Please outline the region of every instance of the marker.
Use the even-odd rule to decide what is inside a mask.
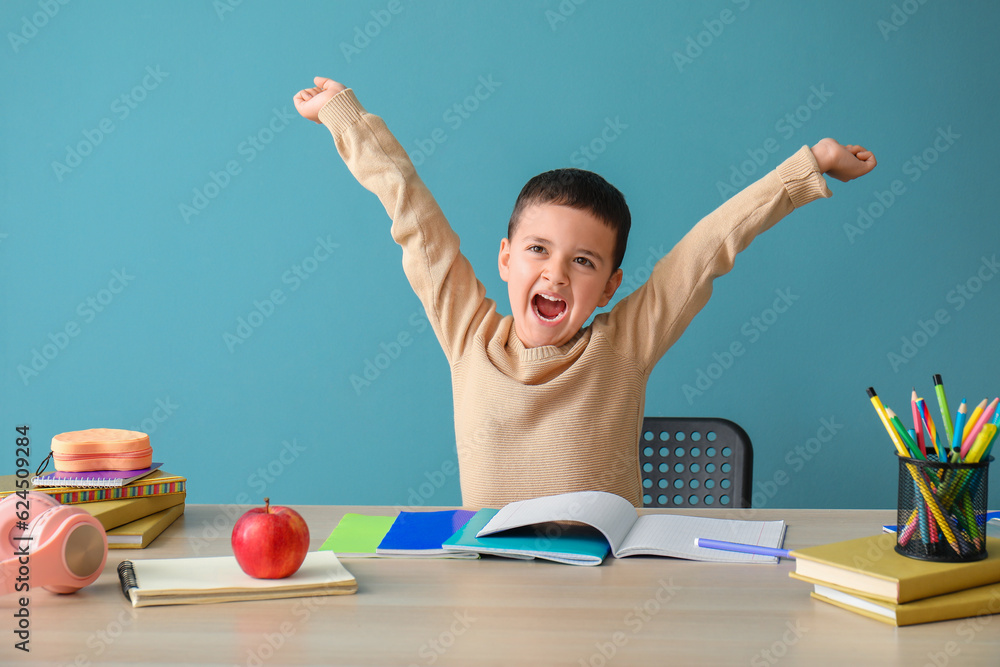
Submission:
[[[774,557],[779,558],[794,559],[789,550],[739,543],[721,541],[704,538],[695,538],[695,546],[706,548]]]
[[[933,380],[942,418],[944,433],[946,437],[946,442],[950,442],[953,438],[953,426],[941,375],[935,373]]]

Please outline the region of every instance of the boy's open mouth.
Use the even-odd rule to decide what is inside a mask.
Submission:
[[[557,297],[553,297],[542,294],[536,294],[532,300],[533,309],[538,316],[543,320],[547,322],[558,322],[565,314],[567,310],[567,305],[566,301]]]

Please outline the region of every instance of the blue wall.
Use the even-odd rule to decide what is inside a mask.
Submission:
[[[14,426],[30,424],[36,464],[56,432],[101,426],[145,429],[166,469],[190,477],[189,502],[258,503],[265,494],[281,504],[457,504],[459,500],[448,367],[404,278],[380,203],[351,179],[325,130],[296,116],[291,97],[320,73],[351,85],[368,109],[386,118],[462,237],[464,249],[504,311],[507,293],[496,272],[496,254],[516,192],[528,177],[550,168],[575,165],[599,172],[626,192],[636,222],[624,266],[626,285],[641,282],[649,265],[750,173],[755,178],[798,148],[826,136],[872,148],[880,166],[860,182],[830,184],[835,197],[811,204],[756,241],[651,377],[647,415],[724,415],[744,425],[756,444],[757,507],[892,507],[896,501],[894,452],[864,393],[870,384],[903,415],[912,386],[931,399],[931,374],[943,373],[953,405],[998,394],[999,229],[993,203],[998,148],[996,2],[813,2],[725,0],[691,3],[546,0],[512,3],[377,1],[342,2],[66,2],[38,0],[2,4],[2,216],[0,222],[2,420],[10,450],[0,469],[12,473]]]

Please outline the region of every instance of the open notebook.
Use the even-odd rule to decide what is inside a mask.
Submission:
[[[659,513],[640,515],[629,502],[617,495],[596,491],[584,491],[549,496],[511,503],[500,510],[481,510],[462,531],[445,542],[445,548],[498,555],[542,558],[570,564],[595,565],[600,564],[609,550],[616,557],[643,555],[662,556],[702,561],[740,563],[776,563],[777,557],[712,550],[695,546],[696,537],[778,548],[782,545],[785,529],[784,521],[748,521],[706,518]],[[585,531],[586,525],[596,530]]]

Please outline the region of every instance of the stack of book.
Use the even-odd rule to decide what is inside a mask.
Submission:
[[[34,478],[32,490],[50,495],[62,504],[77,505],[98,519],[107,532],[109,548],[144,548],[178,518],[183,514],[186,495],[186,478],[158,470],[162,464],[154,463],[150,468],[136,471],[54,472]],[[0,476],[0,498],[16,491],[15,476]]]
[[[1000,613],[1000,538],[986,537],[987,558],[978,561],[958,563],[934,562],[906,557],[895,551],[896,534],[884,533],[880,535],[794,550],[790,554],[796,558],[796,569],[790,576],[813,584],[812,598],[897,626]]]

